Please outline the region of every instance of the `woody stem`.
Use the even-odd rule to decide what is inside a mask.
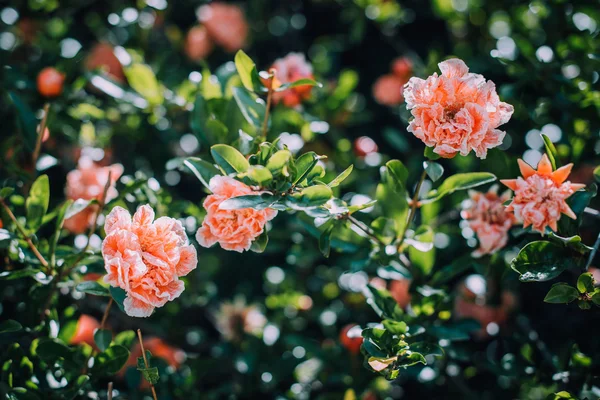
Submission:
[[[146,369],[149,369],[150,367],[148,362],[143,344],[141,329],[138,329],[137,332],[141,350],[142,351],[142,355]],[[156,392],[154,385],[150,382],[149,381],[150,386],[153,396],[154,400],[158,400]]]
[[[46,103],[43,108],[44,114],[41,122],[38,128],[36,144],[34,151],[32,155],[32,168],[35,168],[41,149],[44,134],[47,124],[47,120],[50,108],[50,104]]]
[[[23,227],[18,221],[16,217],[12,212],[4,200],[5,199],[0,198],[0,204],[4,209],[9,217],[13,222],[21,235],[26,242],[28,246],[45,269],[47,274],[50,274],[49,265],[45,258],[41,254],[28,235]]]
[[[266,109],[262,127],[262,135],[263,141],[267,141],[268,122],[272,100],[272,96],[274,91],[273,85],[275,77],[275,70],[270,68],[269,73],[269,80],[268,78],[269,85],[268,89]]]

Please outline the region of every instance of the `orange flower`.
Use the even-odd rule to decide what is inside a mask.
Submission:
[[[314,79],[312,66],[306,59],[304,54],[292,52],[283,58],[277,59],[271,68],[275,69],[275,76],[273,86],[275,88],[287,83],[291,83],[301,79]],[[294,107],[298,105],[303,101],[309,99],[312,91],[312,86],[308,85],[302,85],[279,92],[273,93],[273,100],[276,104],[281,102],[288,107]]]
[[[574,184],[566,180],[574,164],[565,165],[553,172],[552,165],[545,153],[537,166],[537,171],[519,158],[518,162],[522,177],[515,179],[500,181],[515,192],[512,202],[507,206],[507,211],[512,211],[518,219],[522,220],[524,227],[532,226],[533,229],[543,234],[547,225],[555,232],[562,213],[575,220],[576,216],[567,204],[565,200],[571,196],[574,192],[585,187],[585,184]]]
[[[406,82],[404,79],[392,74],[387,74],[378,78],[373,86],[373,96],[378,103],[387,106],[395,106],[401,104],[404,100],[404,86]]]
[[[197,231],[196,238],[202,247],[209,247],[218,242],[223,249],[241,252],[249,250],[254,240],[261,235],[267,222],[271,220],[277,215],[277,211],[272,209],[257,210],[250,208],[231,210],[225,210],[220,207],[222,202],[233,197],[258,193],[248,186],[232,178],[224,176],[215,176],[210,180],[209,185],[212,194],[205,199],[203,205],[207,212],[201,227]]]
[[[479,241],[479,247],[472,255],[478,257],[487,254],[492,254],[505,246],[508,240],[508,232],[515,222],[515,217],[512,213],[508,212],[503,204],[506,200],[510,199],[510,193],[507,191],[500,196],[496,193],[499,186],[495,185],[486,193],[474,191],[469,191],[470,200],[464,208],[461,213],[462,218],[468,221],[470,227],[476,234]]]
[[[112,286],[122,288],[127,294],[124,304],[125,313],[135,317],[147,317],[151,315],[155,307],[161,307],[181,294],[184,289],[184,283],[179,278],[186,275],[197,267],[197,256],[195,247],[189,244],[182,224],[174,218],[162,217],[154,220],[154,212],[149,205],[142,205],[136,212],[132,218],[129,212],[121,207],[115,207],[106,218],[105,229],[107,235],[102,244],[102,252],[107,273],[103,280]]]
[[[410,58],[406,57],[399,57],[392,62],[392,67],[391,67],[393,74],[403,79],[408,80],[411,76],[413,72],[413,64]]]
[[[205,59],[210,54],[213,49],[213,45],[208,35],[206,28],[202,26],[193,26],[187,33],[184,50],[186,55],[192,60],[197,61]]]
[[[108,167],[103,167],[97,166],[89,157],[80,157],[77,169],[69,172],[67,175],[66,198],[74,200],[80,199],[89,200],[95,199],[99,200],[102,196],[108,177],[110,171],[111,174],[111,184],[107,193],[106,201],[116,198],[118,193],[114,185],[123,172],[123,167],[119,164],[115,164]],[[83,233],[93,222],[94,216],[97,210],[98,205],[92,205],[83,210],[69,219],[65,220],[64,227],[71,232],[77,234]]]
[[[76,326],[76,330],[74,334],[68,342],[73,345],[77,345],[85,343],[95,348],[96,348],[94,337],[94,333],[96,329],[100,328],[100,323],[96,319],[91,316],[86,314],[82,314],[79,319]]]
[[[234,52],[244,47],[248,32],[248,25],[242,11],[238,6],[218,2],[201,6],[198,11],[198,18],[207,30],[210,37],[213,41],[220,45],[228,52]]]
[[[430,147],[434,147],[433,151],[445,158],[451,158],[459,153],[465,157],[472,149],[479,158],[485,159],[488,150],[501,144],[506,133],[495,128],[509,121],[514,109],[508,103],[500,102],[493,82],[487,80],[481,75],[468,72],[468,68],[462,60],[452,59],[439,64],[442,75],[435,73],[425,80],[415,77],[411,78],[405,88],[404,94],[408,108],[414,117],[409,125],[408,130]]]
[[[125,76],[122,64],[116,56],[114,52],[114,47],[107,43],[100,42],[93,47],[85,60],[85,67],[89,72],[100,68],[115,81],[119,83],[124,83],[126,79]]]

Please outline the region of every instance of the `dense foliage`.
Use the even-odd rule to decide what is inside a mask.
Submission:
[[[600,9],[596,0],[363,0],[139,1],[129,4],[116,1],[13,0],[0,5],[0,120],[0,397],[8,399],[142,398],[179,399],[261,398],[330,399],[466,398],[481,399],[591,399],[600,397],[600,345],[593,332],[600,320],[600,287],[597,182],[600,147]]]

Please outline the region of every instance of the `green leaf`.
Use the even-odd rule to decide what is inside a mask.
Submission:
[[[9,319],[0,323],[0,334],[6,333],[10,333],[19,331],[22,329],[22,325],[18,322],[14,320]]]
[[[324,204],[332,198],[333,194],[330,187],[323,185],[315,185],[302,189],[299,193],[295,193],[287,197],[289,204],[293,207],[307,208],[320,206]]]
[[[36,269],[32,268],[22,268],[24,269],[9,271],[4,271],[0,273],[0,280],[11,280],[20,279],[26,277],[31,277],[35,275],[40,271]]]
[[[404,189],[408,180],[409,172],[402,162],[398,160],[391,160],[386,163],[387,169],[390,175],[393,179],[395,183]]]
[[[97,282],[93,281],[88,281],[80,283],[76,286],[76,290],[82,292],[93,295],[98,296],[105,296],[109,297],[110,293],[108,289]]]
[[[189,168],[200,181],[204,186],[210,190],[210,181],[214,176],[221,175],[219,170],[212,164],[201,159],[196,157],[189,157],[182,163]]]
[[[351,165],[346,169],[330,182],[329,182],[328,186],[333,188],[338,186],[350,175],[353,170],[353,165]]]
[[[320,83],[312,79],[307,78],[303,78],[293,82],[285,84],[283,84],[274,91],[278,92],[285,91],[285,90],[300,86],[316,86],[320,88],[324,86]]]
[[[580,275],[577,281],[577,289],[578,289],[580,293],[590,293],[594,292],[595,289],[594,284],[595,282],[592,274],[588,272]]]
[[[432,147],[426,147],[424,151],[424,155],[427,159],[432,160],[436,160],[440,158],[440,155],[434,152]]]
[[[38,122],[34,113],[26,102],[23,101],[16,93],[9,91],[8,93],[10,98],[16,109],[21,126],[22,137],[28,150],[33,151],[36,145],[37,139],[37,128]]]
[[[142,374],[145,380],[149,382],[150,384],[155,385],[158,383],[159,379],[159,372],[157,367],[153,367],[149,368],[138,368],[138,369]]]
[[[427,198],[420,202],[424,204],[440,200],[440,199],[457,191],[469,189],[496,181],[496,178],[493,174],[485,172],[474,172],[472,173],[462,173],[453,175],[446,179],[444,181],[439,187],[428,194]]]
[[[67,359],[71,359],[72,352],[63,342],[56,339],[44,338],[40,340],[36,349],[36,353],[38,357],[47,362],[53,362],[60,358]]]
[[[252,183],[262,187],[269,185],[273,181],[273,176],[270,170],[265,167],[261,165],[252,165],[245,175],[249,179],[253,182]]]
[[[137,338],[135,332],[132,330],[128,330],[119,333],[114,337],[113,342],[118,345],[121,345],[127,348],[130,348],[132,344],[136,339]]]
[[[94,333],[94,341],[96,345],[100,351],[104,351],[108,349],[112,340],[112,333],[110,330],[104,329],[97,329]]]
[[[251,246],[251,250],[256,253],[262,253],[266,249],[268,242],[268,235],[265,229],[262,234],[252,242]]]
[[[510,267],[521,275],[519,279],[524,282],[539,281],[545,281],[550,280],[558,276],[564,271],[570,268],[575,268],[582,264],[581,258],[576,258],[572,255],[562,246],[546,241],[535,241],[528,244],[522,248],[517,257],[512,260]]]
[[[123,289],[111,286],[110,288],[109,286],[109,291],[113,299],[118,306],[121,311],[125,312],[123,303],[126,297],[126,293]]]
[[[211,147],[211,154],[216,162],[227,174],[238,173],[242,173],[247,171],[250,165],[244,156],[236,149],[230,146],[223,144],[218,144]]]
[[[388,245],[395,239],[397,232],[397,226],[396,222],[392,219],[383,217],[378,217],[371,223],[371,227],[376,236],[385,244]]]
[[[558,283],[553,285],[545,297],[543,302],[550,303],[569,303],[578,299],[579,293],[575,288],[565,283]]]
[[[410,351],[415,352],[426,355],[432,355],[438,357],[445,355],[443,349],[439,346],[433,343],[427,342],[418,342],[410,345]]]
[[[408,332],[408,327],[405,321],[401,321],[387,320],[387,319],[382,321],[383,325],[387,330],[396,335],[400,335],[405,334]]]
[[[146,99],[150,105],[154,106],[162,104],[164,100],[160,85],[152,69],[147,65],[139,63],[134,63],[129,66],[124,68],[124,70],[127,80],[132,88]]]
[[[444,168],[439,164],[435,162],[430,161],[426,161],[422,164],[427,174],[432,181],[435,182],[441,178],[444,172]]]
[[[264,121],[266,110],[266,106],[263,100],[253,94],[248,92],[241,88],[234,87],[232,89],[232,93],[237,105],[246,121],[258,131],[261,131]]]
[[[558,161],[558,154],[557,150],[552,142],[549,138],[549,137],[544,134],[540,134],[543,140],[546,152],[547,155],[551,163],[553,170],[555,170],[561,166]]]
[[[426,365],[427,365],[427,362],[425,358],[422,354],[415,352],[413,352],[408,355],[398,360],[396,365],[399,367],[407,367],[418,364],[419,363]]]
[[[14,188],[10,187],[5,187],[1,189],[0,190],[0,199],[5,199],[9,197],[14,191]]]
[[[246,89],[250,91],[254,91],[255,83],[260,81],[256,67],[256,66],[252,59],[243,51],[239,50],[236,54],[234,59],[236,68],[241,79],[242,83]]]
[[[302,183],[311,171],[317,164],[320,157],[314,152],[307,152],[299,157],[296,161],[296,174],[293,183],[295,185],[299,183]]]
[[[92,372],[101,375],[114,375],[123,367],[129,358],[130,354],[128,349],[120,345],[113,345],[96,356]]]
[[[30,190],[29,195],[26,201],[26,209],[27,227],[34,232],[41,226],[44,216],[48,210],[50,190],[48,175],[41,175],[33,184]]]
[[[282,173],[282,171],[288,164],[292,158],[292,154],[288,149],[284,149],[276,152],[268,159],[266,166],[268,170],[270,170],[273,175],[276,176]]]
[[[406,243],[411,245],[408,250],[410,260],[413,264],[423,276],[429,275],[435,263],[435,252],[433,247],[434,231],[428,226],[421,226],[415,231],[415,235],[410,239],[406,239]]]
[[[89,206],[98,202],[94,198],[93,200],[77,199],[71,203],[66,211],[64,218],[64,219],[68,219],[74,216],[84,210]]]
[[[328,258],[330,254],[331,246],[331,235],[335,226],[335,224],[331,223],[321,234],[319,238],[319,249],[323,255],[324,257]]]
[[[261,193],[263,194],[251,195],[245,195],[231,198],[224,201],[219,205],[219,208],[225,210],[234,210],[247,208],[251,208],[261,210],[270,207],[274,203],[280,198],[268,193]]]
[[[381,318],[393,320],[397,320],[403,315],[403,311],[392,296],[387,290],[375,288],[369,284],[366,287],[364,293],[367,298],[367,302]]]

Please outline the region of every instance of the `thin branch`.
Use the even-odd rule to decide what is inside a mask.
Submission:
[[[359,229],[369,236],[372,240],[376,242],[383,248],[386,246],[384,242],[377,237],[371,228],[370,228],[362,222],[350,215],[347,215],[347,217],[348,221],[352,223],[354,225]]]
[[[113,383],[112,381],[108,383],[107,398],[107,400],[112,400],[113,396],[112,391],[113,393]]]
[[[105,309],[101,322],[100,329],[104,329],[106,321],[110,311],[111,307],[113,303],[113,298],[111,297],[109,297],[109,301]]]
[[[8,206],[5,202],[4,199],[0,198],[0,204],[5,210],[9,217],[13,222],[16,226],[19,232],[28,245],[28,246],[45,269],[47,274],[50,274],[49,268],[49,264],[41,254],[28,235],[23,227],[19,222]]]
[[[272,100],[273,90],[274,92],[273,83],[274,83],[276,70],[272,68],[269,71],[269,78],[268,80],[269,84],[267,97],[267,101],[264,120],[263,119],[262,133],[263,141],[266,141],[267,139],[268,122],[269,116]]]
[[[143,340],[142,336],[141,329],[138,329],[137,332],[140,345],[144,362],[146,369],[149,369],[150,367],[148,362],[143,344]],[[156,392],[154,385],[150,382],[149,381],[150,386],[153,396],[154,400],[158,400]]]
[[[40,154],[42,142],[45,130],[47,126],[47,120],[49,112],[50,107],[50,103],[46,103],[44,106],[44,114],[41,122],[38,128],[36,144],[34,151],[32,155],[32,164],[33,168],[36,168],[36,164]]]
[[[417,208],[419,207],[419,195],[421,187],[425,179],[426,175],[426,171],[424,169],[418,182],[410,205],[411,207],[407,221],[399,240],[397,247],[399,252],[404,241],[406,237],[407,232],[415,216]]]

